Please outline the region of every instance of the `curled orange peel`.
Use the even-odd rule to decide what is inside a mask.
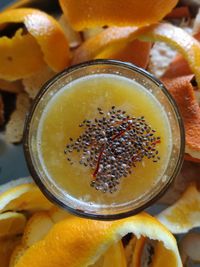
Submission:
[[[119,26],[125,26],[129,25],[140,26],[148,25],[156,22],[160,20],[174,8],[178,1],[176,0],[159,0],[161,1],[153,0],[142,0],[138,1],[126,0],[103,0],[100,2],[97,0],[79,0],[78,2],[69,0],[60,0],[60,4],[62,9],[64,13],[67,17],[72,25],[76,30],[82,30],[86,28],[90,28],[98,26],[103,26],[107,25],[112,26],[114,25]]]
[[[75,267],[89,266],[97,261],[106,251],[109,247],[119,241],[122,237],[131,232],[135,234],[138,238],[142,236],[147,236],[151,239],[162,241],[165,248],[170,250],[174,254],[176,261],[172,267],[181,267],[182,265],[177,246],[176,241],[172,234],[161,224],[156,219],[145,213],[143,213],[135,216],[115,221],[99,221],[83,219],[76,217],[72,217],[56,224],[53,227],[44,239],[31,246],[19,260],[15,267],[23,267],[27,266],[38,267],[49,266],[47,267],[56,266],[62,267],[66,266]]]
[[[190,154],[194,158],[200,159],[200,108],[197,101],[195,97],[194,90],[191,81],[193,75],[188,75],[190,76],[185,76],[172,79],[162,79],[162,81],[174,98],[178,106],[184,122],[186,138],[186,153]]]
[[[42,52],[39,46],[33,37],[29,34],[23,35],[22,33],[22,29],[19,29],[16,33],[13,38],[3,37],[0,38],[0,78],[11,81],[26,77],[41,69],[45,64]]]
[[[193,74],[195,74],[196,80],[199,87],[200,89],[200,44],[194,37],[190,36],[187,32],[180,28],[167,23],[162,23],[158,24],[152,25],[148,27],[146,32],[145,33],[141,38],[142,40],[153,41],[161,41],[165,42],[170,46],[180,52],[187,62]]]
[[[175,57],[170,64],[165,72],[163,76],[165,78],[173,78],[181,76],[189,75],[192,74],[192,70],[191,70],[189,65],[185,58],[180,54],[179,54],[175,56]],[[192,36],[199,42],[200,40],[200,32]]]
[[[44,60],[49,66],[51,68],[55,71],[60,71],[69,65],[69,49],[68,42],[62,29],[58,22],[51,16],[43,12],[36,9],[28,8],[18,8],[16,9],[12,9],[5,11],[0,14],[0,26],[5,28],[7,24],[14,23],[23,23],[25,26],[28,32],[36,41],[40,47],[43,54]]]
[[[151,42],[162,41],[166,43],[171,46],[182,54],[188,65],[191,70],[195,75],[198,85],[200,85],[200,45],[198,41],[183,30],[182,29],[167,23],[160,23],[149,26],[140,28],[134,27],[111,27],[84,42],[75,52],[72,60],[72,64],[78,63],[96,58],[101,54],[106,55],[109,57],[114,53],[118,53],[121,51],[134,40],[138,38],[142,40]]]

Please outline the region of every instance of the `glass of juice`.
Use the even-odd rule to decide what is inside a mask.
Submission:
[[[42,191],[50,200],[73,213],[84,217],[107,220],[120,218],[134,214],[148,207],[164,193],[178,173],[182,164],[184,152],[184,130],[181,118],[175,103],[161,82],[144,70],[131,64],[112,60],[93,60],[64,70],[42,87],[34,102],[26,123],[24,138],[24,146],[25,154],[31,174]]]

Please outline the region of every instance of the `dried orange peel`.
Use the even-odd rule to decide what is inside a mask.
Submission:
[[[200,159],[200,108],[197,101],[195,97],[194,90],[191,84],[191,80],[194,75],[188,75],[190,76],[185,76],[172,79],[162,79],[165,85],[174,98],[178,106],[184,122],[186,137],[186,153],[187,153],[194,158]]]
[[[22,29],[19,29],[16,33],[13,38],[3,37],[0,38],[0,78],[3,79],[13,81],[11,80],[16,80],[34,73],[40,69],[45,65],[42,52],[39,46],[35,40],[30,34],[22,35]]]
[[[17,9],[12,9],[5,11],[0,14],[0,27],[5,28],[7,24],[14,23],[23,23],[28,32],[35,40],[39,46],[42,52],[44,60],[48,65],[50,67],[55,71],[59,71],[68,66],[69,62],[69,49],[68,42],[62,29],[58,22],[54,18],[47,14],[43,12],[36,9],[28,8],[19,8]],[[32,53],[32,49],[29,48]]]
[[[154,0],[143,0],[139,1],[125,0],[103,0],[100,2],[96,0],[79,0],[78,2],[69,0],[60,0],[60,4],[62,9],[64,13],[67,17],[72,25],[76,30],[82,30],[86,28],[92,28],[92,27],[108,25],[125,26],[129,25],[140,26],[148,25],[156,22],[160,20],[174,8],[178,1],[176,0],[167,0],[169,1],[161,0],[160,1]]]
[[[106,251],[109,247],[119,241],[125,234],[132,232],[139,238],[141,236],[147,236],[151,239],[158,240],[163,242],[164,247],[172,252],[176,260],[174,265],[170,266],[182,266],[175,238],[173,236],[167,229],[154,218],[149,215],[143,213],[138,215],[117,221],[111,221],[107,222],[90,220],[73,217],[67,219],[54,225],[53,227],[44,239],[31,246],[19,260],[15,267],[22,267],[31,265],[32,267],[55,266],[63,267],[68,266],[75,267],[88,266],[95,263]]]
[[[189,231],[191,229],[195,227],[199,227],[200,225],[200,193],[197,188],[195,184],[191,184],[183,194],[181,198],[171,206],[162,211],[157,217],[171,232],[176,233],[185,233]]]

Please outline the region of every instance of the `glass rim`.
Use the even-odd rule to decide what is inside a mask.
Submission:
[[[43,85],[34,99],[30,109],[26,117],[23,135],[23,148],[25,157],[29,171],[33,179],[47,199],[52,202],[58,206],[67,210],[71,213],[78,216],[85,218],[100,220],[110,220],[121,219],[138,213],[142,211],[150,206],[158,200],[167,190],[174,180],[178,174],[181,168],[184,159],[185,147],[185,133],[183,121],[181,116],[177,105],[175,101],[163,84],[160,80],[159,80],[153,75],[147,71],[131,63],[116,60],[104,59],[95,59],[71,66],[58,73]],[[176,165],[171,176],[161,190],[145,203],[140,206],[128,211],[123,212],[114,214],[99,214],[84,212],[83,210],[75,209],[69,206],[61,201],[47,189],[41,180],[40,177],[33,164],[29,147],[29,138],[30,128],[33,116],[36,108],[44,94],[49,90],[54,83],[64,76],[82,68],[90,66],[96,66],[99,65],[112,65],[122,67],[136,72],[144,76],[150,80],[157,85],[167,98],[173,108],[179,128],[180,132],[180,146],[178,160]]]

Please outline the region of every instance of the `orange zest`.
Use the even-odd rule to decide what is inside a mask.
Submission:
[[[200,158],[200,108],[194,94],[194,90],[191,84],[192,75],[188,75],[190,76],[185,76],[172,79],[162,79],[165,85],[174,98],[178,106],[183,119],[185,128],[186,136],[186,153],[190,154],[193,158]]]
[[[5,11],[0,14],[0,26],[5,28],[7,24],[14,23],[23,23],[27,30],[30,35],[35,39],[37,43],[40,47],[43,54],[44,61],[55,71],[60,71],[64,68],[69,65],[69,49],[68,42],[62,29],[58,22],[54,18],[47,14],[41,11],[35,9],[29,8],[19,8],[17,9],[12,9]],[[28,47],[31,52],[33,51]]]
[[[66,16],[69,20],[73,27],[77,30],[82,30],[86,28],[92,28],[98,26],[103,26],[107,25],[112,26],[114,25],[119,26],[125,26],[129,25],[140,26],[148,25],[156,22],[160,20],[167,14],[171,11],[173,7],[177,4],[178,0],[167,0],[169,1],[161,0],[160,1],[154,0],[142,0],[138,1],[126,0],[128,1],[120,0],[103,0],[100,2],[96,0],[79,0],[77,5],[76,1],[66,0],[60,0],[60,4],[63,11]]]
[[[30,34],[22,35],[22,29],[19,29],[16,33],[13,38],[3,37],[0,38],[0,77],[1,79],[10,80],[10,81],[15,80],[26,77],[42,68],[45,64],[42,53],[39,46],[35,40]]]
[[[114,221],[99,221],[83,219],[76,217],[72,217],[60,222],[53,226],[53,227],[44,239],[31,246],[19,260],[15,267],[33,266],[31,267],[53,266],[57,266],[61,267],[68,266],[74,267],[89,266],[97,261],[108,249],[112,245],[120,240],[125,234],[132,232],[139,238],[141,236],[147,236],[151,239],[162,241],[165,248],[171,250],[176,260],[172,266],[173,267],[177,267],[182,266],[175,238],[173,236],[167,229],[154,218],[147,214],[143,213],[135,216],[120,220]]]

